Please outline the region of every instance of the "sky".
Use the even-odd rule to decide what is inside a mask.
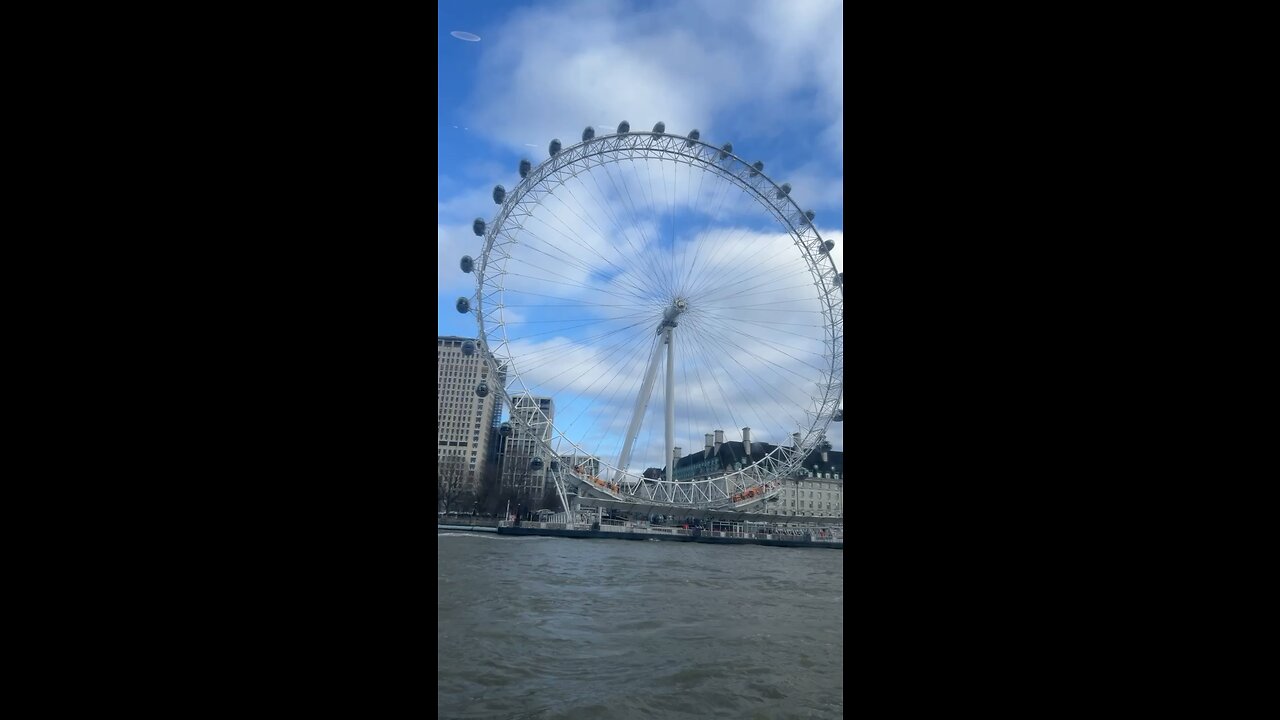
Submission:
[[[454,309],[458,296],[476,298],[476,277],[458,267],[463,254],[480,260],[483,242],[470,228],[475,217],[492,224],[498,207],[491,195],[495,183],[511,191],[519,185],[518,162],[524,157],[535,166],[547,159],[551,138],[573,147],[589,125],[600,135],[611,134],[624,119],[638,132],[663,121],[668,132],[686,134],[695,127],[708,144],[732,143],[734,153],[748,162],[763,161],[769,179],[789,185],[796,204],[815,213],[814,228],[834,245],[829,257],[843,273],[843,23],[841,2],[829,0],[633,2],[607,0],[524,3],[441,0],[438,18],[438,333],[476,337],[477,317]],[[489,278],[504,273],[503,328],[485,325],[493,348],[500,331],[522,383],[518,388],[557,398],[557,427],[585,449],[614,462],[657,341],[657,323],[675,296],[689,297],[691,307],[676,329],[676,442],[687,455],[703,446],[703,433],[723,428],[727,440],[741,440],[741,427],[750,425],[754,442],[785,443],[792,425],[805,422],[806,390],[822,373],[822,332],[813,287],[788,281],[808,271],[794,242],[753,198],[717,176],[669,161],[603,165],[557,188],[494,258]],[[645,410],[631,470],[662,465],[664,367]],[[841,422],[825,430],[835,449],[843,449]],[[474,42],[455,38],[452,30],[480,37]]]

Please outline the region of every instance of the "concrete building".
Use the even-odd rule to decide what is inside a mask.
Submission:
[[[771,500],[765,502],[759,512],[789,517],[843,517],[843,452],[834,450],[824,451],[819,449],[812,452],[783,484],[783,490]],[[725,441],[724,431],[717,430],[704,436],[704,447],[699,451],[687,454],[680,453],[675,464],[675,480],[685,480],[721,476],[750,465],[776,449],[777,445],[753,440],[749,428],[743,428],[741,441]]]
[[[461,482],[463,489],[472,489],[483,474],[486,462],[491,459],[490,442],[493,436],[496,418],[500,416],[501,410],[497,400],[496,389],[504,379],[495,375],[482,358],[474,339],[451,336],[438,336],[438,479]],[[483,381],[487,391],[484,397],[478,396],[476,390]],[[464,352],[464,344],[469,344],[470,356]]]
[[[802,465],[784,484],[783,490],[774,501],[766,504],[772,513],[785,516],[798,516],[802,515],[843,518],[844,485],[843,462],[843,451],[827,451],[815,450],[806,459]]]
[[[538,495],[543,494],[547,490],[549,464],[558,457],[548,454],[538,440],[539,436],[544,443],[550,443],[552,425],[554,418],[554,399],[546,397],[539,397],[526,394],[514,397],[512,401],[510,425],[511,431],[507,436],[501,466],[501,482],[504,487],[511,487]],[[530,467],[533,457],[541,457],[543,467],[536,469]]]

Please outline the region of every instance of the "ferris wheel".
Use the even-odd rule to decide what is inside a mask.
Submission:
[[[835,243],[820,236],[813,211],[803,210],[790,195],[791,187],[768,178],[762,162],[747,163],[728,142],[719,147],[703,140],[697,129],[684,136],[667,133],[661,121],[650,131],[633,131],[625,121],[613,133],[599,134],[587,126],[579,143],[566,147],[552,139],[546,161],[519,161],[519,178],[510,191],[498,184],[491,195],[498,209],[490,221],[477,217],[472,228],[482,243],[477,257],[463,256],[461,269],[476,276],[475,294],[457,299],[456,308],[477,318],[479,352],[494,373],[475,387],[478,395],[494,392],[512,416],[502,429],[532,440],[535,448],[525,462],[552,480],[567,511],[570,487],[581,497],[687,508],[745,508],[769,501],[812,451],[831,447],[825,436],[831,422],[843,420],[843,278],[830,255]]]

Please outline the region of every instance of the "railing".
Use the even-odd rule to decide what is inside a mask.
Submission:
[[[599,531],[682,537],[698,536],[710,538],[722,538],[756,540],[776,540],[805,541],[813,543],[843,543],[843,531],[831,528],[819,528],[815,529],[801,528],[720,529],[655,526],[643,521],[628,521],[607,519],[600,522],[598,526]],[[590,529],[591,525],[583,523],[550,522],[530,520],[520,520],[518,527],[531,529],[582,530]],[[506,520],[496,522],[499,527],[511,527],[516,524]]]
[[[437,525],[463,525],[485,527],[498,527],[500,522],[499,518],[488,518],[476,517],[468,515],[464,516],[437,516]]]

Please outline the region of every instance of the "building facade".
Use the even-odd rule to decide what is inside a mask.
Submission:
[[[843,451],[815,451],[808,456],[803,464],[783,484],[783,490],[767,505],[772,513],[785,516],[843,517],[844,492]]]
[[[543,445],[550,442],[554,412],[554,399],[523,394],[513,398],[510,410],[510,431],[506,437],[501,466],[501,482],[504,487],[510,487],[536,495],[540,495],[547,491],[548,475],[553,460],[559,462],[559,458],[546,452]],[[542,468],[531,467],[534,456],[542,459]]]
[[[442,482],[458,483],[462,490],[474,489],[492,456],[490,448],[497,417],[501,412],[496,390],[502,381],[483,359],[474,339],[452,336],[438,336],[438,479]],[[485,383],[488,393],[481,398],[476,391],[481,382]],[[470,356],[464,352],[464,344],[469,344]]]
[[[781,492],[763,503],[762,507],[755,511],[787,517],[843,518],[843,452],[817,449],[810,453],[796,470],[784,480]],[[722,476],[748,466],[777,449],[777,445],[752,440],[749,428],[743,428],[742,441],[725,441],[723,430],[717,430],[704,436],[705,444],[701,450],[687,455],[677,452],[674,474],[676,480],[688,480]]]

